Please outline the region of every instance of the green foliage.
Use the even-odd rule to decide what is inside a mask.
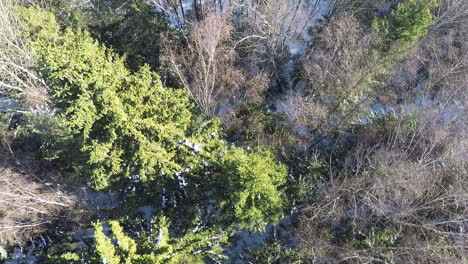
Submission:
[[[145,63],[150,65],[154,69],[160,66],[160,34],[163,32],[170,32],[175,31],[170,28],[165,15],[157,11],[153,5],[144,0],[136,0],[128,1],[120,0],[108,2],[109,1],[98,0],[97,9],[93,10],[89,12],[92,19],[89,23],[89,28],[93,35],[102,42],[115,50],[121,55],[125,54],[127,57],[126,63],[132,70],[136,70]]]
[[[22,32],[24,36],[30,39],[35,40],[46,39],[51,41],[55,41],[58,37],[58,35],[60,28],[59,24],[57,23],[54,15],[48,12],[44,12],[38,8],[31,8],[17,7],[17,13],[20,19],[27,23],[21,23],[22,28]]]
[[[381,19],[376,18],[378,17],[373,17],[372,23],[371,26],[374,31],[380,35],[385,36],[387,36],[389,33],[389,28],[388,19],[385,17]]]
[[[397,127],[401,131],[407,133],[414,132],[421,124],[421,119],[419,115],[414,113],[400,113],[390,112],[381,117],[373,116],[370,121],[365,127],[372,128],[376,129],[377,131],[382,137],[391,136],[393,132]]]
[[[338,92],[337,100],[333,103],[337,106],[332,112],[344,114],[343,124],[349,123],[352,125],[358,124],[359,120],[355,119],[351,122],[347,121],[351,116],[350,113],[356,116],[360,109],[363,116],[364,112],[361,107],[363,99],[366,95],[374,90],[379,88],[387,79],[391,69],[395,64],[402,60],[415,45],[418,40],[427,33],[429,27],[435,21],[435,17],[432,13],[432,9],[438,5],[435,0],[408,0],[398,4],[397,8],[391,12],[390,16],[379,19],[374,17],[371,24],[373,30],[384,45],[382,47],[378,41],[369,49],[368,58],[373,58],[369,61],[375,61],[375,64],[362,74],[362,77],[357,84],[353,88],[353,92],[346,91],[341,96]]]
[[[85,7],[86,7],[87,3],[79,1],[59,0],[48,0],[47,2],[41,3],[41,6],[44,6],[54,14],[55,14],[60,25],[64,25],[76,29],[81,28],[85,28],[90,16]]]
[[[216,179],[220,190],[221,204],[225,211],[224,217],[233,221],[240,227],[263,229],[267,223],[276,223],[281,216],[285,198],[283,193],[279,191],[279,187],[285,184],[287,170],[285,166],[277,163],[271,153],[272,152],[255,149],[249,153],[239,148],[233,147],[229,147],[223,154],[219,161],[219,165],[221,172]]]
[[[0,260],[2,260],[7,259],[8,255],[6,250],[1,246],[0,247]]]
[[[390,247],[394,245],[396,241],[399,238],[399,234],[395,232],[381,228],[371,227],[367,230],[363,231],[357,231],[357,236],[353,239],[352,244],[355,246],[360,247],[371,248],[379,246],[383,246]]]
[[[80,260],[80,256],[79,255],[75,253],[69,253],[71,252],[63,254],[62,254],[60,258],[62,259],[68,263],[75,263],[79,261]]]
[[[132,238],[124,234],[123,229],[118,221],[109,221],[109,225],[112,236],[106,235],[102,224],[98,222],[94,224],[95,232],[94,236],[95,242],[93,251],[80,257],[77,253],[70,252],[52,259],[57,263],[79,263],[78,260],[82,263],[96,263],[121,264],[125,263],[130,264],[150,264],[195,263],[205,263],[204,259],[209,258],[219,260],[224,259],[222,247],[227,245],[227,236],[221,231],[206,230],[197,232],[190,232],[180,239],[173,239],[169,237],[168,224],[166,217],[158,218],[154,227],[158,231],[157,240],[145,241],[145,238],[138,240],[143,241],[139,244]]]
[[[14,152],[21,153],[21,155],[30,155],[33,157],[40,159],[46,159],[54,156],[57,153],[48,151],[58,143],[55,139],[57,135],[60,135],[60,128],[59,120],[49,113],[31,113],[26,112],[22,113],[10,113],[6,114],[0,113],[0,137],[8,141]],[[73,149],[73,146],[67,145],[62,146],[62,147],[69,150]],[[71,159],[75,157],[70,154]]]
[[[117,221],[111,221],[109,222],[110,228],[119,246],[119,251],[120,255],[124,255],[125,260],[126,259],[130,259],[134,258],[137,250],[137,246],[136,242],[132,239],[128,237],[123,233],[123,229]]]
[[[93,40],[87,32],[66,30],[62,33],[58,32],[58,26],[54,21],[53,16],[36,9],[21,9],[20,13],[27,27],[25,31],[33,39],[31,45],[39,63],[39,70],[50,88],[54,105],[63,121],[62,125],[70,135],[67,139],[76,142],[87,157],[87,167],[91,178],[90,183],[97,189],[107,188],[110,184],[137,174],[143,181],[155,179],[162,175],[170,175],[194,164],[197,160],[194,152],[203,154],[205,149],[212,145],[217,145],[218,139],[208,136],[216,130],[217,122],[213,121],[202,129],[191,132],[191,107],[186,92],[163,87],[157,74],[151,72],[147,66],[141,68],[134,74],[124,67],[124,60]],[[202,142],[198,140],[207,140],[213,142]],[[200,150],[197,146],[206,147]]]
[[[372,28],[380,34],[393,40],[400,40],[409,43],[416,41],[427,33],[427,28],[434,22],[435,17],[432,13],[432,8],[437,7],[437,2],[433,0],[408,0],[398,4],[397,8],[392,11],[390,18],[386,18],[380,19],[374,18],[372,22]]]
[[[251,259],[249,263],[262,264],[297,264],[306,263],[306,255],[299,249],[284,248],[279,242],[275,242],[272,244],[266,244],[255,250],[251,252]]]
[[[325,163],[316,156],[308,156],[304,157],[291,154],[289,156],[290,160],[287,161],[288,166],[291,170],[288,179],[286,192],[290,200],[292,200],[292,203],[306,199],[310,196],[316,187],[324,180],[323,178],[325,174]]]
[[[239,139],[245,142],[252,143],[252,145],[260,145],[265,142],[265,137],[267,137],[274,133],[274,129],[272,127],[272,118],[267,112],[267,106],[264,104],[255,104],[251,105],[246,105],[241,108],[238,114],[238,123],[230,129],[232,134],[234,135],[240,131]]]
[[[434,22],[435,18],[431,9],[437,6],[437,2],[434,0],[408,0],[407,2],[399,3],[397,8],[392,12],[393,28],[391,37],[396,40],[401,39],[405,41],[411,42],[416,40],[427,33],[427,28]]]
[[[99,258],[103,260],[105,259],[106,263],[113,264],[118,264],[121,262],[121,258],[116,254],[116,249],[113,244],[110,238],[106,236],[103,232],[103,228],[102,223],[98,222],[94,224],[95,232],[95,233],[94,237],[96,242],[95,247],[95,251]]]
[[[217,200],[225,211],[221,217],[225,223],[234,224],[239,227],[265,227],[267,223],[277,222],[281,215],[284,204],[283,193],[279,188],[285,183],[286,167],[277,163],[270,152],[257,149],[249,153],[234,147],[228,148],[220,137],[219,120],[215,119],[199,124],[198,119],[191,112],[192,106],[185,91],[163,87],[158,75],[145,66],[134,72],[127,69],[122,58],[92,39],[89,33],[80,30],[74,31],[67,29],[61,32],[52,15],[45,13],[38,9],[22,9],[18,11],[25,24],[24,32],[31,38],[30,44],[38,62],[38,69],[50,89],[53,103],[64,131],[57,140],[73,147],[60,151],[58,157],[71,156],[74,148],[78,148],[80,157],[72,161],[74,166],[79,166],[95,189],[102,190],[124,183],[130,178],[136,177],[149,187],[159,186],[150,190],[152,196],[162,189],[175,190],[185,197],[189,192],[190,206],[194,206],[210,195],[200,191],[216,188]],[[190,186],[185,189],[177,180],[181,172]],[[205,170],[212,168],[218,172],[208,177],[203,176]]]

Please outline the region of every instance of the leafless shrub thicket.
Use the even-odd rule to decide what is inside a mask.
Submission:
[[[458,48],[451,46],[453,42],[452,36],[428,37],[423,45],[402,63],[393,68],[393,72],[388,82],[385,90],[379,94],[379,99],[389,105],[395,105],[400,100],[408,104],[400,103],[403,108],[408,108],[407,104],[421,106],[427,104],[432,104],[437,103],[440,109],[447,112],[447,119],[453,119],[453,116],[458,117],[463,115],[466,107],[466,102],[468,99],[467,87],[468,83],[468,60],[467,46]],[[464,48],[465,52],[461,52]]]
[[[305,60],[301,71],[302,77],[305,81],[309,96],[315,103],[325,105],[327,110],[325,123],[329,123],[331,116],[335,114],[342,114],[351,115],[357,110],[356,106],[363,101],[363,96],[368,88],[368,77],[378,62],[376,57],[371,50],[373,46],[378,45],[378,41],[372,34],[366,33],[356,18],[351,15],[343,14],[331,21],[324,27],[317,37],[314,46]]]
[[[49,170],[44,173],[38,161],[26,153],[21,153],[14,150],[13,143],[16,134],[14,130],[9,128],[4,123],[0,123],[0,242],[4,243],[11,242],[22,242],[30,238],[37,233],[45,230],[49,224],[58,219],[66,216],[65,212],[75,205],[77,200],[75,196],[63,191],[59,187],[57,176],[54,172]]]
[[[0,93],[19,96],[28,103],[33,105],[38,104],[42,104],[48,100],[46,86],[33,69],[35,61],[29,49],[21,36],[19,21],[15,17],[14,5],[19,1],[11,0],[2,0],[0,3],[0,87]]]
[[[216,0],[206,3],[198,0],[193,0],[191,4],[190,8],[180,0],[150,0],[149,2],[153,4],[157,8],[170,19],[176,21],[178,25],[182,26],[189,22],[191,17],[193,17],[197,20],[201,20],[202,18],[204,8],[215,7],[217,6]],[[223,6],[219,0],[221,8]]]
[[[347,157],[345,170],[330,170],[330,181],[319,188],[313,203],[306,206],[299,217],[298,235],[306,247],[312,252],[316,260],[349,263],[387,262],[392,263],[465,263],[468,246],[468,165],[467,161],[468,137],[466,130],[466,119],[447,123],[444,111],[436,108],[421,110],[422,118],[418,126],[401,120],[388,124],[383,128],[374,127],[361,132],[360,136],[367,139],[361,141],[349,152],[356,154]]]
[[[389,79],[386,94],[380,97],[389,97],[402,99],[413,100],[418,96],[430,95],[435,96],[437,100],[450,104],[454,103],[454,101],[464,101],[468,95],[466,92],[468,80],[468,30],[460,14],[468,14],[468,6],[465,1],[447,0],[440,3],[438,13],[439,17],[436,22],[430,29],[429,33],[422,39],[417,47],[399,64],[395,66]],[[454,12],[458,14],[451,14]]]
[[[438,7],[437,14],[438,19],[431,27],[432,30],[443,31],[449,28],[464,26],[468,23],[468,2],[463,0],[441,0]]]
[[[468,30],[459,28],[461,30],[451,30],[442,35],[440,34],[434,34],[429,36],[428,40],[423,47],[424,53],[423,67],[427,69],[429,76],[426,91],[435,91],[443,101],[462,100],[468,96],[466,92],[468,84]]]
[[[284,1],[273,0],[269,1],[231,1],[228,8],[224,7],[223,12],[218,8],[209,13],[205,9],[203,20],[190,26],[188,37],[189,48],[180,50],[168,49],[170,61],[183,86],[188,89],[204,111],[211,115],[221,116],[228,131],[236,131],[250,141],[268,145],[276,143],[280,145],[286,141],[304,142],[304,138],[291,137],[292,133],[286,132],[287,122],[276,123],[277,117],[269,116],[266,112],[265,91],[271,86],[272,81],[285,91],[291,86],[287,79],[294,79],[284,75],[285,63],[301,57],[310,39],[309,30],[313,20],[317,20],[324,11],[323,1],[298,1],[292,0]],[[307,116],[321,115],[320,106],[311,100],[290,93],[285,96],[284,104],[299,103],[291,106],[291,110],[278,113],[293,119],[293,129],[301,135],[307,134],[307,125],[303,124]],[[219,20],[224,21],[231,27],[223,47],[216,48],[222,53],[231,57],[225,60],[223,56],[210,56],[203,52],[204,46],[210,46],[211,37],[205,37],[215,32],[206,30],[200,34],[196,33],[214,22],[220,25]],[[282,127],[281,132],[277,133],[272,131],[273,126]],[[231,77],[222,68],[238,73]],[[205,65],[215,65],[218,69],[209,70]],[[205,36],[203,45],[195,44],[201,42],[199,35]],[[232,11],[234,17],[229,17],[224,14]],[[221,26],[210,26],[222,32]],[[216,61],[220,63],[209,64],[204,61]],[[223,73],[221,77],[212,73]],[[172,43],[165,47],[175,47]]]
[[[0,191],[0,238],[12,241],[20,241],[28,236],[32,233],[43,229],[44,226],[51,223],[56,220],[61,212],[72,204],[72,199],[65,194],[43,183],[37,183],[35,178],[29,175],[18,172],[4,164],[0,164],[0,184],[2,187]]]
[[[239,39],[235,45],[241,52],[247,56],[253,56],[260,59],[257,63],[270,72],[270,76],[282,90],[286,90],[291,87],[286,84],[289,82],[288,77],[283,76],[286,62],[294,60],[302,56],[305,49],[312,37],[310,33],[311,26],[316,24],[328,10],[327,2],[322,0],[301,1],[301,0],[271,0],[267,1],[259,1],[252,3],[248,3],[245,1],[233,1],[234,12],[239,14],[236,17],[236,25],[239,30]]]
[[[325,114],[326,110],[323,105],[316,103],[311,97],[303,96],[297,93],[287,93],[281,97],[277,105],[277,113],[285,114],[290,123],[295,125],[295,126],[307,128],[310,127],[316,128],[317,126],[321,125],[320,120],[324,120],[326,118]],[[309,133],[298,133],[305,135]]]
[[[395,65],[389,79],[373,92],[382,100],[392,97],[405,100],[399,103],[402,111],[392,117],[378,120],[366,129],[355,131],[356,142],[343,159],[332,162],[329,173],[330,180],[320,187],[298,216],[298,234],[302,242],[317,262],[364,263],[466,263],[468,250],[468,144],[466,100],[468,96],[466,27],[462,23],[466,7],[463,1],[441,1],[439,19],[415,49],[399,64]],[[348,93],[353,91],[340,86],[340,80],[354,88],[361,80],[359,73],[369,71],[359,65],[374,65],[372,61],[366,62],[367,53],[357,53],[354,59],[346,49],[353,51],[353,44],[358,42],[362,33],[350,30],[347,43],[352,47],[339,48],[335,43],[346,40],[346,36],[336,36],[324,51],[326,60],[314,67],[309,66],[311,76],[322,76],[310,86],[312,93],[317,93],[322,98],[327,95],[327,88],[320,95],[320,79],[333,83],[332,92],[336,87]],[[345,24],[339,24],[339,32],[347,32]],[[360,44],[361,52],[372,44]],[[327,25],[323,35],[327,36]],[[336,82],[331,78],[338,75]]]

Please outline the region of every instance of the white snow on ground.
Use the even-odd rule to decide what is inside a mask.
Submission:
[[[305,45],[301,43],[292,41],[290,40],[286,40],[285,44],[287,45],[289,52],[292,56],[299,56],[304,54],[305,52]]]
[[[150,226],[149,222],[150,223],[153,217],[154,213],[154,207],[150,205],[146,205],[138,208],[137,211],[143,214],[143,217],[148,223]]]
[[[19,109],[19,104],[14,100],[7,96],[2,96],[4,95],[0,94],[0,112],[5,111],[10,111]]]
[[[114,209],[121,208],[121,205],[119,201],[118,194],[116,193],[111,193],[89,190],[80,190],[76,197],[82,197],[84,203],[87,204],[87,209],[92,210],[110,210]]]
[[[244,230],[240,230],[236,233],[235,238],[232,242],[231,246],[227,248],[227,256],[229,257],[230,263],[239,264],[243,264],[252,263],[246,261],[244,257],[250,256],[250,250],[254,250],[260,247],[266,243],[270,241],[275,240],[281,241],[285,244],[292,247],[297,245],[298,241],[294,238],[288,230],[291,230],[291,225],[292,225],[290,217],[284,217],[277,226],[268,225],[265,232],[255,232]]]
[[[33,251],[32,250],[28,250],[28,252],[24,252],[23,253],[22,248],[15,248],[14,252],[11,255],[9,259],[4,262],[4,264],[33,264],[37,262],[37,257],[33,255]]]
[[[167,1],[155,0],[150,1],[155,5],[157,11],[165,13],[168,17],[169,23],[174,27],[185,27],[184,15],[193,14],[194,10],[193,0],[182,0],[182,9],[178,4],[176,13],[173,8],[167,5]],[[209,0],[201,0],[201,5],[211,5],[213,1]],[[228,7],[229,0],[222,0],[222,7]]]
[[[332,6],[332,0],[311,0],[303,1],[299,0],[289,0],[292,1],[291,10],[287,13],[288,15],[285,19],[289,23],[285,23],[290,30],[292,24],[295,29],[293,29],[295,35],[293,39],[289,39],[285,42],[292,56],[305,56],[306,46],[313,38],[309,33],[309,28],[317,24],[320,20],[325,18],[330,13]],[[297,8],[298,1],[299,1],[299,8]]]
[[[288,96],[282,96],[274,102],[277,113],[286,113],[294,126],[293,131],[299,135],[304,136],[309,133],[308,126],[297,124],[296,117],[298,110],[291,98],[300,96],[301,90],[295,79],[294,73],[297,67],[297,63],[306,55],[307,47],[314,37],[309,34],[309,29],[317,24],[320,20],[325,18],[330,13],[332,6],[332,0],[309,0],[305,1],[297,0],[290,0],[290,9],[285,20],[288,21],[286,30],[289,30],[293,32],[284,32],[288,37],[285,42],[285,44],[291,57],[280,69],[280,75],[287,87],[281,87],[282,90],[289,93],[295,93]]]
[[[282,114],[286,115],[291,125],[293,125],[292,129],[297,135],[302,136],[306,136],[310,134],[310,129],[304,121],[308,119],[307,112],[304,112],[304,108],[310,107],[307,101],[304,97],[300,95],[301,91],[290,90],[288,93],[278,98],[275,103],[276,109],[274,113],[277,114]]]
[[[431,96],[425,95],[417,97],[413,102],[411,102],[404,104],[392,106],[379,103],[371,104],[369,102],[366,106],[369,110],[370,116],[377,118],[382,118],[390,113],[394,113],[398,115],[402,115],[414,113],[420,113],[427,119],[440,122],[446,125],[455,122],[467,122],[463,118],[464,113],[466,113],[466,104],[464,101],[456,100],[446,105],[441,105],[440,100]],[[363,124],[370,122],[369,117],[364,117],[359,121]]]

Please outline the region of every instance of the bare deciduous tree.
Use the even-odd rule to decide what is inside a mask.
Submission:
[[[14,4],[18,1],[12,0],[4,0],[0,2],[0,36],[2,36],[0,39],[0,93],[4,93],[21,97],[28,103],[33,105],[45,103],[48,100],[46,86],[33,69],[35,61],[27,44],[21,35],[20,25],[15,15]]]
[[[263,65],[267,66],[279,82],[282,65],[289,55],[297,56],[301,54],[311,37],[309,34],[310,26],[316,23],[319,18],[321,18],[321,13],[326,7],[322,6],[323,1],[319,0],[307,1],[286,0],[286,1],[274,0],[268,1],[252,1],[251,3],[243,1],[233,1],[233,7],[235,11],[239,13],[236,23],[238,27],[243,29],[242,36],[235,46],[240,48],[249,53],[263,59]]]
[[[213,117],[221,107],[228,102],[231,98],[242,86],[245,81],[245,78],[241,71],[235,66],[237,54],[231,47],[230,35],[233,29],[228,16],[224,16],[211,13],[206,16],[205,19],[191,28],[186,46],[177,48],[175,44],[170,43],[166,43],[166,50],[170,62],[183,87],[189,91],[191,96],[204,112]]]

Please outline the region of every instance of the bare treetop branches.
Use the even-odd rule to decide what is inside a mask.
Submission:
[[[14,4],[17,3],[13,0],[5,0],[0,2],[0,36],[2,36],[0,39],[0,93],[7,94],[11,96],[17,96],[24,100],[29,104],[35,105],[45,103],[48,99],[46,86],[38,75],[34,70],[35,64],[35,60],[32,55],[30,50],[24,40],[20,30],[20,24],[16,17]]]

